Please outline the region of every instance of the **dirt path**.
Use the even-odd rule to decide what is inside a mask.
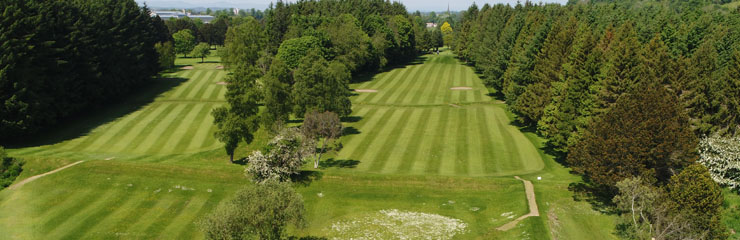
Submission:
[[[11,190],[16,189],[22,186],[39,178],[58,172],[65,169],[81,163],[85,161],[79,161],[74,163],[73,163],[45,173],[33,176],[23,180],[19,182],[8,187]]]
[[[519,180],[520,180],[524,183],[525,187],[525,191],[527,199],[530,212],[529,213],[518,218],[502,226],[497,228],[497,230],[504,231],[510,230],[516,226],[519,222],[528,217],[533,216],[540,216],[536,202],[533,184],[529,181],[521,179],[517,176],[514,177]]]

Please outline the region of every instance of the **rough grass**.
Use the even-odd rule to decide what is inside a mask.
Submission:
[[[352,98],[355,108],[347,123],[347,136],[341,139],[345,148],[337,154],[328,154],[319,171],[304,171],[297,179],[297,189],[306,200],[308,227],[290,230],[294,235],[332,237],[328,230],[333,223],[360,219],[387,209],[433,214],[463,220],[468,230],[456,239],[612,239],[613,217],[602,215],[585,202],[575,202],[567,186],[579,180],[542,151],[541,139],[510,124],[511,118],[503,105],[494,103],[472,70],[456,61],[450,54],[424,56],[422,62],[376,75],[372,80],[355,84],[353,88],[379,89],[377,93],[359,93]],[[216,69],[218,58],[209,58],[205,64],[197,64],[201,59],[178,59],[179,67],[193,64],[193,70],[178,70],[168,73],[169,79],[155,80],[150,87],[131,97],[94,114],[83,116],[49,133],[43,139],[10,149],[10,153],[27,161],[20,180],[81,159],[87,162],[34,181],[16,190],[0,191],[0,239],[202,239],[202,235],[193,223],[249,181],[243,175],[243,166],[229,163],[219,144],[212,137],[213,127],[209,110],[222,104],[225,87],[218,84],[227,73]],[[513,178],[514,173],[534,182],[541,217],[528,218],[506,233],[494,229],[510,220],[528,212],[523,185]],[[259,131],[255,143],[239,147],[236,155],[242,157],[264,144],[268,137],[264,131]],[[470,87],[474,90],[454,91],[450,87]]]

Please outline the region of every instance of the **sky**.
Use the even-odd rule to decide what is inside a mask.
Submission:
[[[271,2],[275,2],[275,0],[135,0],[141,4],[145,2],[151,7],[195,8],[196,7],[209,7],[230,8],[234,7],[243,9],[247,8],[266,9]],[[436,12],[446,11],[449,3],[450,10],[455,11],[465,10],[474,2],[480,6],[486,3],[492,4],[501,3],[516,4],[518,0],[489,0],[485,1],[463,0],[398,0],[406,6],[408,10],[412,12],[417,10],[424,11],[438,11]],[[564,4],[568,0],[540,0],[545,3],[559,3]],[[541,1],[539,0],[531,0],[536,3]]]

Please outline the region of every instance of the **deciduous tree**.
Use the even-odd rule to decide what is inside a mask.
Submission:
[[[188,53],[190,53],[194,48],[196,44],[196,40],[192,33],[189,29],[185,29],[177,32],[173,34],[173,38],[175,43],[175,51],[179,54],[183,54],[186,58]]]
[[[197,58],[201,58],[201,63],[203,63],[205,58],[209,56],[210,54],[210,47],[208,43],[199,43],[199,44],[195,46],[193,50],[190,52],[191,56]]]
[[[306,139],[313,139],[321,144],[316,152],[314,164],[314,168],[318,168],[322,154],[330,150],[329,146],[333,144],[341,136],[343,128],[339,117],[336,113],[330,112],[321,112],[312,111],[307,113],[301,126],[301,130]]]

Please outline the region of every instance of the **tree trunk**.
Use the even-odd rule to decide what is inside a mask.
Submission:
[[[233,163],[234,163],[234,153],[231,153],[230,156],[230,162]]]
[[[315,160],[314,164],[314,168],[317,169],[319,165],[319,162],[321,158],[321,156],[325,148],[328,138],[325,138],[323,142],[322,140],[322,145],[320,149],[319,150],[317,158]]]

